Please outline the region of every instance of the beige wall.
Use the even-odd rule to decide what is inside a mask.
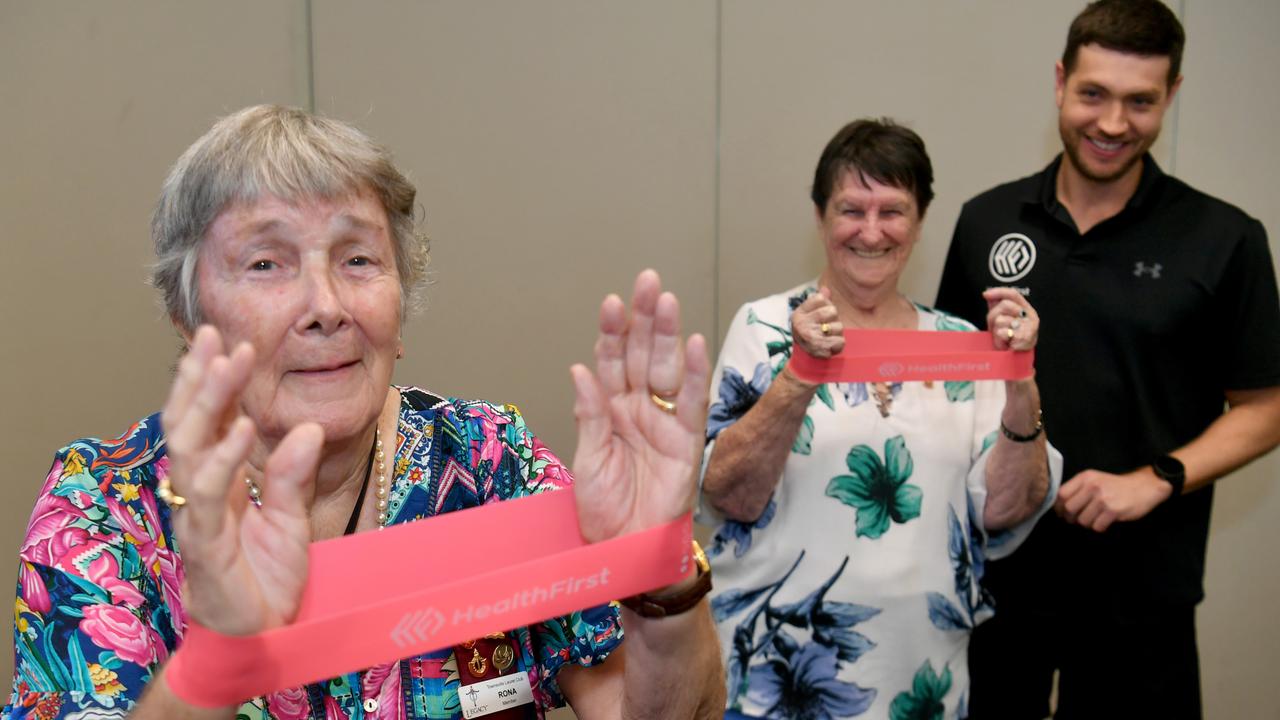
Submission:
[[[1274,194],[1280,177],[1275,161],[1280,155],[1280,138],[1276,131],[1276,118],[1280,117],[1280,93],[1275,79],[1280,71],[1280,50],[1268,29],[1280,28],[1280,3],[1251,0],[1188,0],[1185,15],[1189,43],[1184,66],[1184,82],[1177,128],[1176,173],[1208,192],[1227,198],[1263,222],[1269,235],[1274,263],[1280,253],[1280,208]],[[1280,540],[1280,487],[1280,453],[1274,452],[1220,484],[1216,497],[1206,576],[1207,597],[1198,614],[1205,703],[1213,718],[1280,718],[1275,687],[1280,659],[1280,624],[1274,613],[1280,593],[1280,564],[1274,556]]]
[[[892,115],[921,131],[935,160],[937,197],[903,289],[931,302],[954,218],[963,199],[998,182],[1030,173],[1049,160],[1056,147],[1051,68],[1078,0],[968,3],[729,0],[487,2],[387,2],[371,6],[329,0],[172,5],[158,0],[102,3],[0,0],[0,227],[11,250],[0,298],[3,323],[0,441],[10,469],[0,497],[0,547],[16,548],[53,449],[75,436],[115,434],[162,402],[176,344],[146,284],[148,214],[167,164],[219,114],[258,101],[306,104],[358,123],[390,146],[417,183],[435,255],[428,311],[409,326],[398,381],[519,404],[550,445],[571,456],[573,437],[567,364],[589,356],[596,303],[605,292],[625,289],[638,268],[656,266],[684,303],[688,329],[718,337],[741,302],[798,283],[821,267],[807,195],[813,162],[830,133],[855,115]],[[1183,92],[1156,154],[1167,169],[1262,218],[1276,243],[1280,213],[1267,195],[1276,185],[1279,52],[1270,37],[1280,24],[1280,4],[1253,0],[1186,0],[1178,5],[1190,37]],[[1221,486],[1210,549],[1209,596],[1200,613],[1206,707],[1209,718],[1274,717],[1273,668],[1280,666],[1280,626],[1271,615],[1280,577],[1264,551],[1280,543],[1277,459],[1270,456]],[[0,654],[0,677],[10,672],[8,651]]]

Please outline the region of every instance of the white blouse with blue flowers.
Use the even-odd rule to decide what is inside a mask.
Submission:
[[[1061,457],[1050,447],[1051,489],[1038,513],[1013,530],[988,535],[981,523],[986,496],[985,468],[1006,396],[1001,381],[894,383],[877,391],[865,382],[824,384],[812,400],[768,507],[753,524],[723,520],[703,501],[698,519],[716,529],[709,555],[714,568],[715,587],[712,604],[725,656],[729,717],[933,718],[966,716],[968,677],[966,658],[969,631],[993,612],[980,583],[984,559],[1011,553],[1052,503],[1061,475]],[[791,354],[790,314],[815,288],[812,283],[743,306],[732,321],[713,380],[705,457],[709,459],[717,434],[746,414]],[[975,330],[968,322],[917,305],[918,330]]]

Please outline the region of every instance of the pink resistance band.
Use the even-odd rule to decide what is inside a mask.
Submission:
[[[691,517],[687,514],[671,523],[588,545],[580,535],[573,491],[555,491],[451,513],[370,532],[313,543],[310,548],[310,571],[298,615],[291,624],[251,636],[226,636],[190,622],[182,644],[165,667],[164,676],[176,697],[203,708],[236,705],[247,699],[450,646],[497,631],[514,628],[674,583],[691,574]]]
[[[842,382],[889,382],[933,380],[1023,379],[1033,374],[1034,351],[997,351],[992,349],[990,333],[980,332],[893,330],[845,330],[845,349],[833,358],[822,359],[810,355],[797,344],[788,364],[790,371],[802,380],[815,383]]]

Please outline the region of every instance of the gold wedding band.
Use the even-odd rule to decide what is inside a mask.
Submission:
[[[173,492],[170,481],[167,476],[158,481],[156,495],[172,509],[178,509],[184,506],[187,502],[184,497]]]
[[[1011,327],[1006,329],[1006,335],[1007,339],[1011,341],[1014,337],[1016,331]]]
[[[651,391],[650,394],[650,399],[659,409],[668,414],[673,415],[677,413],[676,403],[666,399]]]
[[[829,323],[823,322],[820,326],[820,331],[822,335],[826,336],[830,334],[830,328]]]

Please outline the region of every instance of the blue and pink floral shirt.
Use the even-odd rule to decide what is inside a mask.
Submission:
[[[1061,474],[1061,455],[1049,448],[1051,489],[1035,516],[1008,530],[988,532],[982,521],[987,497],[986,465],[1006,400],[1002,381],[830,383],[818,387],[790,447],[779,481],[762,515],[748,523],[724,518],[704,501],[699,520],[716,529],[709,551],[715,582],[711,603],[726,665],[727,718],[855,718],[870,720],[956,719],[967,716],[969,632],[994,612],[980,581],[986,559],[1011,553],[1052,503]],[[788,362],[794,349],[789,317],[818,287],[809,283],[742,306],[730,325],[712,381],[705,455],[709,461],[718,436],[748,413]],[[917,304],[917,331],[974,331],[968,323]]]
[[[11,698],[0,717],[81,720],[124,718],[162,664],[180,643],[187,623],[180,592],[185,572],[167,506],[156,501],[154,489],[169,467],[158,413],[138,422],[121,439],[76,441],[59,451],[37,501],[20,554],[18,590],[14,608],[15,671]],[[517,409],[476,401],[447,400],[415,388],[403,388],[388,523],[409,522],[456,510],[568,487],[573,479],[560,461],[529,431]],[[427,720],[460,718],[459,675],[451,648],[249,700],[238,709],[237,720],[354,720],[367,717]],[[589,666],[605,659],[623,638],[617,605],[609,603],[512,631],[519,669],[527,673],[536,699],[529,716],[542,718],[546,708],[564,705],[555,677],[566,664]],[[366,714],[364,703],[376,699],[378,710]]]

